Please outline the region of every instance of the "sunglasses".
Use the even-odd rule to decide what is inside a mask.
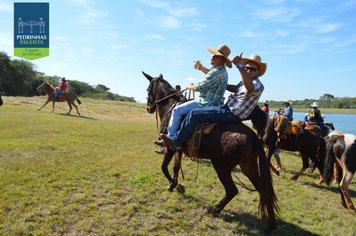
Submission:
[[[260,69],[252,67],[245,67],[245,69],[247,72],[252,71],[250,72],[255,72]]]

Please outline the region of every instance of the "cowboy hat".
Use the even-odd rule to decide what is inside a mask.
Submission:
[[[226,60],[225,65],[226,66],[230,68],[232,67],[232,64],[229,58],[227,57],[230,55],[231,51],[228,46],[224,45],[226,44],[222,44],[216,49],[208,47],[207,49],[211,54],[219,56],[223,56],[225,59]]]
[[[241,60],[244,64],[245,65],[250,62],[257,64],[259,66],[259,70],[257,72],[257,76],[261,76],[265,73],[267,66],[267,64],[266,63],[262,63],[261,61],[261,57],[258,55],[254,54],[249,57],[251,58],[241,58]]]
[[[267,101],[262,101],[263,104],[269,105]]]
[[[285,100],[284,103],[285,104],[291,104],[293,103],[289,100]]]
[[[318,103],[317,102],[312,102],[314,103],[309,106],[313,107],[318,107]]]

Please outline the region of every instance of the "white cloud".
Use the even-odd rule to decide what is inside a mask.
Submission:
[[[154,0],[137,0],[141,3],[148,6],[155,8],[165,8],[171,5],[166,1]]]
[[[181,27],[181,23],[180,22],[177,18],[170,16],[162,16],[158,17],[158,25],[159,25],[164,28],[173,29],[177,29]]]
[[[291,9],[280,7],[276,8],[254,8],[253,11],[253,15],[255,19],[260,19],[269,21],[274,22],[291,22],[296,16],[300,15],[300,11],[297,9]]]
[[[198,10],[195,8],[171,8],[173,9],[169,9],[169,11],[168,11],[170,15],[173,15],[179,17],[186,17],[193,16],[198,14]]]
[[[145,38],[153,40],[163,40],[164,38],[164,37],[158,34],[149,34],[145,36]]]
[[[13,11],[13,4],[10,3],[0,2],[0,12],[5,12],[12,13]]]

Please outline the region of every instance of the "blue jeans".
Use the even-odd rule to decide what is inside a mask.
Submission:
[[[173,108],[171,116],[169,122],[167,130],[167,136],[171,137],[169,138],[174,138],[179,130],[181,126],[182,121],[185,115],[186,115],[192,110],[199,107],[198,103],[196,101],[192,100],[179,105],[174,108]]]
[[[54,94],[54,99],[56,99],[59,94],[62,90],[62,88],[60,88],[56,90]]]
[[[199,124],[200,123],[207,123],[205,122],[214,123],[239,123],[242,121],[231,112],[227,105],[223,106],[219,106],[207,107],[197,108],[190,111],[183,121],[180,130],[177,134],[177,136],[172,138],[172,140],[175,146],[182,147],[189,138],[193,133]]]

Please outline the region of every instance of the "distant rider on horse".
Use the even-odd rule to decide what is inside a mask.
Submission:
[[[58,86],[55,91],[53,97],[53,101],[56,101],[59,94],[63,92],[64,93],[66,92],[67,86],[67,82],[64,76],[62,79],[62,81]]]
[[[324,122],[324,118],[321,114],[320,110],[318,108],[318,103],[314,101],[312,105],[310,105],[311,109],[306,115],[305,117],[305,121],[310,123],[318,125],[321,129],[324,137],[327,133],[327,127],[325,127]]]

